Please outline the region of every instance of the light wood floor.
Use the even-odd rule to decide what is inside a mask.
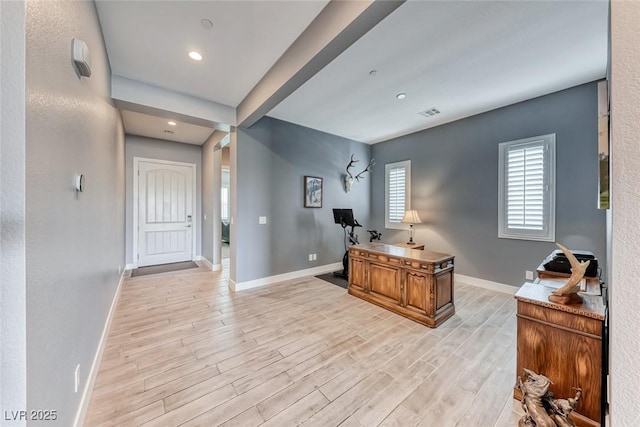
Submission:
[[[519,404],[510,398],[515,378],[515,301],[513,296],[458,283],[455,288],[456,315],[436,329],[430,329],[347,294],[344,289],[315,278],[306,278],[233,294],[227,289],[227,269],[216,273],[201,269],[126,279],[124,283],[84,426],[293,426],[301,424],[305,426],[515,426],[520,415]]]

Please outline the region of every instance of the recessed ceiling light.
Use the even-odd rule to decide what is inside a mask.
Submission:
[[[405,94],[407,93],[400,93],[396,95],[396,98],[400,100],[405,99],[407,95]]]
[[[172,121],[169,121],[168,124],[172,126],[176,126],[176,122]]]
[[[200,61],[203,59],[203,55],[196,51],[190,51],[189,53],[189,57],[196,61]]]

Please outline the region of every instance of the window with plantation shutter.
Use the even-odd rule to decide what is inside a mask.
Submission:
[[[530,240],[549,241],[555,241],[555,134],[541,136],[503,143],[499,144],[499,237]]]
[[[410,208],[410,171],[411,161],[404,161],[385,165],[385,227],[389,229],[403,229],[407,226],[402,224],[401,221],[406,210]]]

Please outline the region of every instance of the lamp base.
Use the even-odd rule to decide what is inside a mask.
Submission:
[[[413,241],[414,231],[412,222],[409,226],[409,234],[410,238],[408,242],[407,241],[407,245],[415,245],[415,242]]]

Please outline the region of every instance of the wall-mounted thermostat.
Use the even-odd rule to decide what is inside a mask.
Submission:
[[[84,188],[85,182],[85,178],[83,174],[77,174],[75,177],[75,190],[78,192],[82,192]]]

